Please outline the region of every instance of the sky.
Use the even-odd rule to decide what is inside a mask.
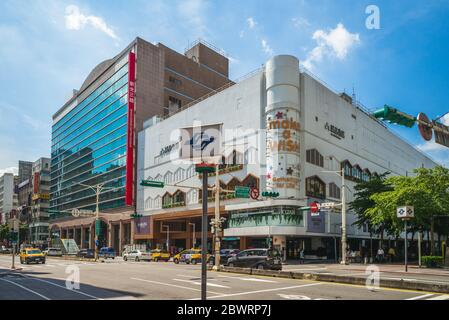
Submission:
[[[99,63],[116,55],[138,36],[150,42],[160,42],[180,52],[194,41],[200,38],[224,50],[229,57],[231,78],[236,79],[260,67],[274,54],[291,54],[297,56],[302,65],[337,92],[355,93],[357,99],[371,111],[388,104],[414,116],[423,111],[432,119],[449,112],[449,0],[348,1],[344,0],[282,0],[276,1],[254,0],[90,0],[1,0],[0,6],[0,173],[17,171],[18,160],[34,161],[50,154],[52,116],[70,97],[73,89],[78,89],[91,70]],[[432,142],[425,143],[419,134],[416,126],[411,129],[390,125],[393,131],[440,163],[449,167],[449,149]],[[449,115],[441,119],[449,126]]]

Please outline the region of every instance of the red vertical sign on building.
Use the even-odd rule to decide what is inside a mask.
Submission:
[[[127,140],[127,149],[126,176],[126,190],[125,199],[126,205],[130,206],[134,205],[134,155],[135,133],[135,80],[136,58],[135,53],[131,52],[129,53],[128,72],[128,107]]]
[[[39,180],[40,176],[39,172],[35,172],[34,174],[33,189],[34,194],[37,194],[39,191]]]

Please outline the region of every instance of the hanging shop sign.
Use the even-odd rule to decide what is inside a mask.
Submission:
[[[344,139],[345,137],[345,131],[342,130],[337,127],[326,122],[325,127],[326,130],[330,132],[333,137],[340,139]]]

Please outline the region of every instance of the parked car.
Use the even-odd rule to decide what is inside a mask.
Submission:
[[[267,249],[250,249],[239,252],[237,255],[229,258],[226,265],[231,267],[252,268],[261,269],[282,270],[281,258],[280,254],[277,250]]]
[[[45,264],[46,259],[43,253],[39,249],[35,248],[27,248],[20,251],[20,263],[22,264],[24,263],[28,264],[32,262]]]
[[[108,259],[108,258],[115,259],[116,255],[114,248],[110,247],[104,247],[100,249],[99,253],[99,257],[101,258]]]
[[[236,255],[241,251],[237,249],[223,249],[221,250],[220,251],[220,264],[226,265],[230,257],[234,257]],[[211,255],[208,261],[209,261],[210,264],[215,264],[215,255]]]
[[[12,253],[12,249],[8,248],[4,247],[6,246],[1,246],[0,251],[1,254],[8,254]]]
[[[91,259],[95,258],[95,253],[94,249],[81,249],[77,254],[76,256],[80,258],[84,258]]]
[[[124,251],[126,252],[123,254],[123,259],[124,261],[133,260],[137,262],[140,261],[151,261],[152,258],[151,253],[152,252],[137,250],[132,250],[128,251]]]
[[[151,256],[151,260],[155,262],[162,261],[168,262],[169,261],[171,256],[169,252],[165,250],[156,249],[150,251]]]
[[[62,257],[63,253],[61,249],[59,248],[48,248],[48,249],[43,251],[43,252],[45,256]]]

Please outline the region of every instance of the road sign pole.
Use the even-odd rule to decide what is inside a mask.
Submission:
[[[405,229],[405,272],[408,272],[408,268],[407,251],[407,243],[408,245],[407,240],[407,220],[404,221],[405,225],[404,227]]]
[[[15,269],[15,246],[13,243],[12,250],[12,267],[10,268]]]
[[[203,172],[202,193],[202,210],[203,208],[202,216],[202,242],[201,240],[202,248],[202,255],[201,276],[201,300],[206,300],[207,296],[207,253],[207,233],[208,227],[207,223],[208,205],[208,172]]]

